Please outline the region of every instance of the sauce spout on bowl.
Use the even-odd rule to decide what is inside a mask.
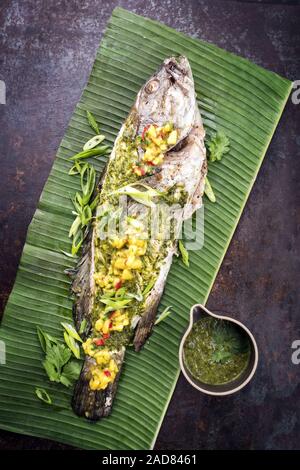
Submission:
[[[201,304],[196,304],[191,308],[189,325],[181,341],[179,351],[179,358],[180,366],[184,376],[193,387],[207,394],[217,396],[225,396],[241,390],[252,378],[256,370],[258,361],[258,350],[254,336],[247,327],[240,322],[227,316],[214,314]],[[201,350],[198,356],[193,357],[193,368],[187,367],[189,355],[193,349],[189,351],[189,347],[195,348],[195,356],[197,345]],[[247,353],[241,349],[237,352],[236,347],[246,345]],[[200,334],[206,335],[206,345],[201,339]],[[217,334],[218,344],[216,345],[215,338]]]

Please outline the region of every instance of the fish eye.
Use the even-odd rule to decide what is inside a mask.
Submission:
[[[156,79],[154,79],[152,80],[146,84],[145,89],[145,91],[149,94],[150,94],[158,90],[159,85],[159,81]]]

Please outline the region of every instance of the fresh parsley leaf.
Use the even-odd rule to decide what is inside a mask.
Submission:
[[[47,348],[51,348],[52,343],[55,344],[59,343],[58,342],[58,340],[42,330],[40,327],[37,327],[37,332],[38,336],[42,349],[45,353],[47,352]]]
[[[217,350],[211,355],[212,362],[218,363],[222,363],[226,361],[227,359],[231,358],[232,354],[229,352],[221,350]]]
[[[209,159],[211,162],[220,161],[225,154],[229,152],[230,148],[230,142],[228,138],[224,132],[222,131],[218,131],[217,133],[213,134],[207,144],[207,147],[209,151]]]
[[[182,241],[180,239],[179,242],[179,248],[181,255],[183,263],[188,267],[189,267],[189,256],[188,252],[185,247]]]
[[[45,359],[42,363],[50,381],[55,382],[59,382],[68,387],[73,383],[74,379],[78,378],[81,367],[81,362],[76,363],[76,361],[70,361],[72,354],[72,352],[77,359],[80,359],[80,345],[73,338],[79,336],[74,327],[70,324],[62,322],[62,326],[65,328],[64,337],[67,344],[66,345],[42,330],[41,328],[37,328],[38,337],[45,355]]]
[[[60,382],[64,384],[64,385],[68,387],[72,385],[73,385],[74,381],[78,379],[80,374],[82,365],[81,362],[79,362],[72,360],[65,365],[63,369],[63,372],[60,378]]]
[[[50,381],[59,382],[60,374],[57,369],[55,365],[51,360],[45,359],[42,363],[47,374],[50,380]]]
[[[53,345],[49,348],[47,348],[46,358],[43,364],[44,367],[51,382],[52,381],[59,382],[63,366],[68,362],[71,356],[71,351],[63,344],[58,343]]]
[[[233,358],[234,354],[242,354],[247,352],[250,346],[249,341],[246,335],[241,333],[237,327],[227,322],[218,320],[214,329],[212,335],[215,346],[215,350],[211,357],[212,361],[218,363],[222,363],[229,359]]]

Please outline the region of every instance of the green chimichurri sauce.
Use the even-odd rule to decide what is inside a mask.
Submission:
[[[204,383],[211,385],[219,385],[227,383],[239,377],[246,368],[250,359],[250,342],[247,334],[238,327],[230,322],[206,316],[195,323],[184,344],[184,362],[186,367],[194,378]]]

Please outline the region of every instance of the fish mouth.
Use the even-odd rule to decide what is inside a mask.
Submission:
[[[188,61],[185,56],[179,56],[177,57],[173,57],[169,58],[164,61],[163,66],[168,77],[172,83],[175,83],[182,80],[187,78],[192,80],[192,74],[190,66]]]

